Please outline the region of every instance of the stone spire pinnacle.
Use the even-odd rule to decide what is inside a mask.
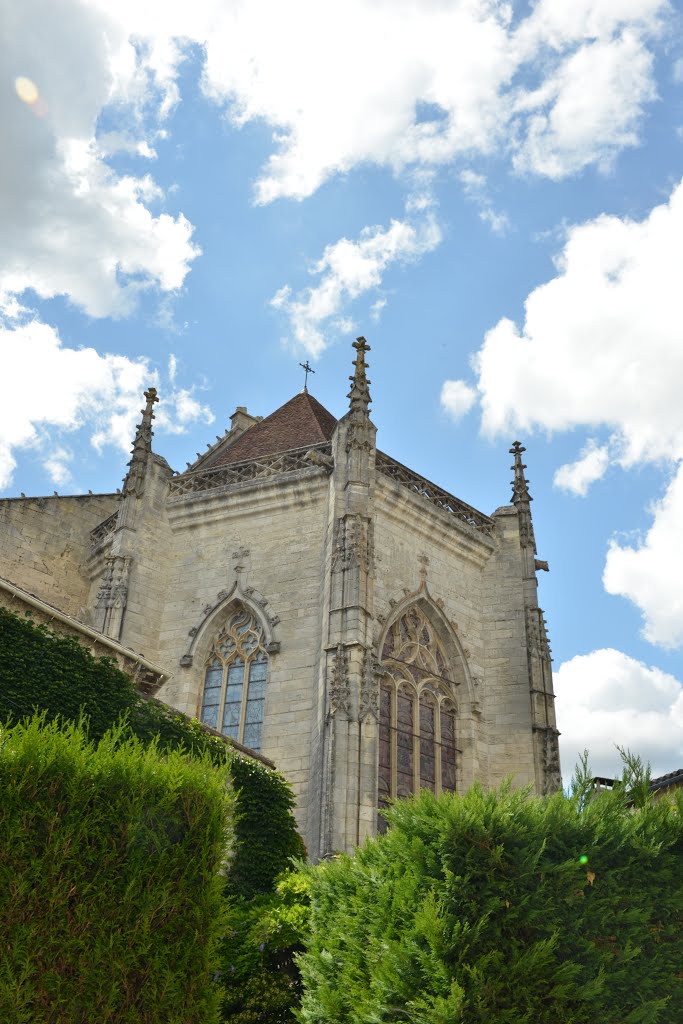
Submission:
[[[354,374],[348,378],[352,383],[351,389],[347,397],[350,399],[350,411],[353,419],[367,419],[369,415],[369,406],[371,402],[369,387],[370,382],[366,377],[367,364],[365,360],[365,353],[371,349],[362,335],[352,344],[356,351],[356,357],[354,361]]]
[[[527,467],[522,461],[522,454],[526,449],[519,441],[515,441],[509,451],[514,457],[514,463],[511,467],[514,471],[514,478],[512,482],[512,501],[518,510],[520,535],[521,543],[524,548],[530,547],[535,554],[536,546],[533,528],[530,504],[533,499],[529,492],[528,483],[524,471]]]
[[[154,415],[153,408],[155,403],[159,401],[155,387],[150,387],[144,394],[146,401],[145,409],[141,410],[142,419],[137,428],[132,450],[132,455],[124,482],[123,495],[132,494],[138,497],[142,496],[144,488],[144,478],[147,459],[152,450],[151,445],[153,433],[152,426]]]
[[[529,502],[533,500],[529,492],[528,485],[524,472],[527,467],[522,461],[522,453],[526,451],[525,447],[518,441],[515,441],[509,451],[514,457],[514,465],[510,468],[514,470],[514,478],[511,482],[513,490],[512,495],[512,501],[518,507],[522,504],[529,505]]]

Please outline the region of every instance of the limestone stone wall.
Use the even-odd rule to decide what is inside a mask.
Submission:
[[[69,614],[86,622],[90,622],[88,610],[90,584],[87,567],[90,551],[90,532],[115,510],[117,499],[115,494],[0,499],[0,575]]]
[[[476,779],[493,786],[510,773],[518,786],[535,782],[528,667],[525,639],[524,597],[517,516],[514,506],[497,517],[494,539],[476,533],[405,488],[382,479],[375,492],[375,608],[378,642],[403,603],[423,597],[437,605],[455,634],[466,668],[466,680],[458,687],[461,757],[460,784],[465,788]]]
[[[266,482],[234,487],[223,493],[207,492],[167,504],[170,531],[165,604],[157,658],[173,675],[158,696],[190,715],[199,715],[207,652],[234,596],[245,602],[260,619],[271,644],[262,753],[271,758],[294,786],[299,826],[306,835],[311,730],[320,645],[321,621],[320,591],[327,506],[328,478],[322,473],[312,478],[279,483]]]

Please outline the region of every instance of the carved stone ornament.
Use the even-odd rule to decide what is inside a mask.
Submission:
[[[530,653],[551,662],[551,650],[547,636],[545,622],[542,609],[535,607],[526,609],[526,623],[527,645]]]
[[[375,659],[372,650],[367,650],[365,654],[363,676],[361,686],[359,708],[359,721],[363,722],[368,715],[372,715],[377,720],[379,716],[379,684],[378,677],[382,670],[381,664]]]
[[[338,517],[332,557],[332,572],[338,572],[348,569],[359,568],[366,572],[371,572],[373,557],[373,538],[372,523],[364,517],[354,514]]]
[[[188,648],[179,660],[180,666],[186,668],[191,667],[198,638],[201,634],[206,621],[224,605],[228,605],[232,601],[239,602],[252,609],[256,606],[264,610],[268,603],[267,599],[252,587],[242,588],[238,574],[236,581],[228,591],[224,589],[218,592],[216,600],[213,604],[206,604],[202,610],[200,622],[189,629],[188,634],[190,641]],[[279,653],[281,643],[271,636],[268,642],[268,653]],[[274,614],[266,617],[271,628],[275,627],[280,621],[280,617]]]
[[[95,603],[98,608],[111,608],[115,607],[122,608],[126,606],[128,591],[128,581],[131,559],[127,556],[108,556],[105,561],[105,569]]]
[[[549,729],[545,731],[544,740],[543,786],[544,796],[559,791],[562,787],[562,782],[560,764],[558,734],[557,730]]]
[[[350,717],[350,689],[348,679],[348,657],[343,645],[338,644],[332,660],[332,667],[329,694],[329,714],[334,716],[340,714],[348,718]]]

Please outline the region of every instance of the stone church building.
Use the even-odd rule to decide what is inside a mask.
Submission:
[[[338,421],[305,389],[263,420],[238,407],[230,430],[183,472],[175,472],[151,446],[156,391],[150,388],[121,493],[0,501],[0,589],[51,609],[101,643],[156,671],[159,698],[273,760],[295,788],[299,824],[312,858],[352,847],[383,825],[377,811],[391,799],[427,787],[437,792],[466,789],[475,779],[493,787],[508,775],[544,794],[561,786],[549,647],[537,594],[536,571],[548,567],[537,559],[522,446],[515,441],[512,503],[486,516],[377,449],[366,364],[367,342],[356,340],[348,412]]]

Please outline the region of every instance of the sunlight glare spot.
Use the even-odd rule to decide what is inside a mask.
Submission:
[[[20,76],[15,79],[15,89],[18,96],[21,100],[32,107],[39,99],[39,90],[35,83],[30,79],[24,76]]]

